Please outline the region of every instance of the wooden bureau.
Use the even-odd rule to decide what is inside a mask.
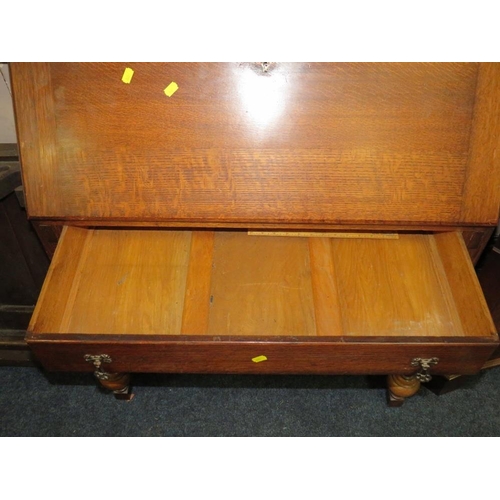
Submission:
[[[499,64],[223,63],[101,63],[73,64],[19,63],[10,65],[28,214],[35,223],[65,225],[27,334],[29,345],[46,370],[94,371],[101,384],[127,399],[130,372],[194,373],[387,374],[389,403],[397,407],[433,374],[474,374],[500,344],[462,235],[483,232],[496,225],[499,211],[500,73]]]

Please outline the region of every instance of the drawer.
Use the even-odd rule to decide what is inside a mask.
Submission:
[[[186,373],[311,373],[352,374],[413,373],[413,358],[440,358],[432,373],[475,373],[498,345],[498,337],[460,233],[422,234],[329,234],[297,235],[267,234],[251,235],[244,231],[114,230],[65,227],[28,330],[27,341],[43,365],[49,370],[88,371],[93,369],[84,356],[106,354],[112,359],[108,369],[112,371]]]
[[[307,339],[256,340],[230,339],[221,340],[203,339],[167,340],[163,339],[144,341],[120,338],[104,341],[98,337],[89,336],[80,340],[63,341],[47,338],[32,345],[36,356],[41,360],[45,368],[51,371],[93,371],[92,365],[85,360],[86,356],[97,356],[106,354],[112,361],[104,367],[107,371],[116,372],[253,374],[350,374],[354,375],[373,374],[410,374],[416,372],[412,361],[416,358],[430,359],[437,358],[439,363],[431,368],[433,374],[473,374],[478,372],[493,350],[490,342],[461,342],[455,339],[448,343],[428,341],[409,342],[404,338],[373,342],[369,338],[361,339],[331,338],[318,341]]]

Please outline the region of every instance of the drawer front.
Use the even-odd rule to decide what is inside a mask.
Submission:
[[[197,373],[255,374],[408,374],[415,372],[415,367],[411,365],[412,358],[440,358],[438,363],[430,372],[437,374],[476,374],[495,348],[497,344],[489,342],[461,343],[411,342],[346,342],[337,340],[330,342],[238,341],[151,341],[147,342],[73,341],[62,342],[46,341],[29,342],[40,363],[49,371],[93,371],[93,366],[84,360],[85,355],[108,354],[113,361],[103,367],[107,372]]]

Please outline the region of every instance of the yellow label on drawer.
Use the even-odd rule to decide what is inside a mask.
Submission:
[[[122,82],[128,84],[130,83],[133,76],[134,72],[135,71],[130,68],[126,68],[124,71],[122,78]]]
[[[268,360],[267,359],[267,357],[263,355],[262,355],[252,358],[252,361],[256,363],[257,363]]]
[[[177,84],[178,83],[172,82],[164,89],[164,93],[169,97],[171,97],[179,88]]]

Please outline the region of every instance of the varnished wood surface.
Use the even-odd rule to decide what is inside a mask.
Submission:
[[[83,359],[86,354],[107,354],[114,360],[105,368],[117,372],[196,373],[301,374],[413,374],[416,368],[411,365],[411,360],[416,357],[427,358],[438,357],[440,362],[430,370],[435,374],[459,373],[466,374],[477,373],[495,347],[495,342],[461,342],[457,339],[448,343],[437,338],[434,342],[406,342],[399,337],[395,343],[390,339],[359,342],[355,339],[344,342],[340,337],[336,340],[322,341],[316,337],[298,338],[286,342],[268,339],[264,342],[247,340],[234,341],[214,340],[209,337],[205,340],[178,340],[173,336],[157,341],[129,341],[122,336],[121,341],[94,340],[90,335],[84,340],[37,341],[32,335],[28,341],[36,356],[47,370],[76,371],[93,371],[93,367]],[[252,360],[264,355],[267,360],[257,363]]]
[[[446,273],[452,296],[466,336],[473,336],[485,330],[495,331],[495,327],[482,292],[480,284],[472,264],[467,257],[467,250],[459,233],[443,233],[435,235],[432,241],[438,250],[441,262]]]
[[[434,231],[449,231],[460,230],[469,253],[470,259],[474,265],[477,263],[495,229],[494,227],[467,227],[469,228],[440,226],[430,227],[413,227],[413,231],[419,230]],[[32,219],[32,224],[36,231],[49,258],[53,257],[60,236],[62,231],[63,221],[56,223],[47,220],[43,221]],[[87,227],[91,225],[98,227],[116,227],[120,225],[115,222],[109,221],[93,221],[93,224],[81,221],[71,221],[71,225],[78,227],[80,226]],[[145,226],[158,228],[165,227],[165,223],[159,223],[143,222],[141,223],[129,223],[124,228],[140,228]],[[400,231],[411,231],[411,227],[403,227]],[[349,226],[342,226],[342,231],[349,231]],[[358,226],[350,228],[354,231],[362,229]],[[189,229],[187,227],[178,227],[182,229]],[[305,227],[310,231],[312,227]],[[296,225],[294,229],[299,229]],[[384,230],[388,230],[387,225]],[[200,227],[194,227],[195,230]]]
[[[375,332],[380,335],[392,334],[407,335],[435,335],[439,336],[454,335],[464,335],[453,304],[450,298],[450,290],[444,275],[439,274],[439,264],[430,246],[433,236],[423,235],[404,235],[398,240],[343,240],[331,241],[345,333],[350,335],[361,335],[364,331]]]
[[[317,238],[329,238],[352,239],[398,239],[399,237],[398,233],[376,232],[357,232],[359,233],[345,231],[341,232],[336,232],[328,231],[324,232],[320,231],[299,231],[295,232],[289,231],[261,231],[249,230],[248,233],[251,236],[283,237]]]
[[[387,379],[387,396],[389,407],[399,407],[404,403],[405,399],[416,394],[420,388],[421,382],[414,376],[406,376],[398,374],[394,375],[389,375]]]
[[[342,332],[343,328],[341,307],[334,264],[334,259],[331,250],[331,243],[328,239],[322,238],[311,238],[309,241],[309,253],[311,282],[313,294],[314,314],[316,325],[316,331],[318,336],[326,336],[331,334],[331,332]]]
[[[275,63],[265,74],[254,64],[233,63],[213,64],[203,63],[127,64],[136,71],[130,85],[120,81],[126,64],[41,64],[12,64],[12,76],[29,213],[34,217],[74,220],[177,224],[283,226],[289,225],[389,225],[398,228],[407,225],[493,224],[498,202],[496,180],[494,153],[499,130],[488,116],[489,103],[495,102],[497,64],[480,71],[478,64],[447,64]],[[173,80],[180,88],[170,99],[162,91]],[[486,192],[481,209],[476,209],[478,193]]]
[[[34,314],[53,307],[55,296],[64,298],[66,305],[62,314],[49,314],[51,323],[42,327],[46,330],[97,333],[105,330],[109,333],[161,332],[167,335],[180,333],[191,237],[191,232],[105,231],[82,230],[74,228],[67,228],[67,232],[63,237],[60,252],[55,255],[52,268],[61,270],[62,279],[56,281],[57,286],[48,287],[47,296],[42,289],[42,304]],[[80,235],[81,230],[87,235],[83,241]],[[73,256],[72,252],[78,252],[78,256]]]
[[[264,331],[268,335],[315,335],[316,331],[308,243],[307,239],[297,240],[293,238],[265,238],[248,236],[244,233],[230,232],[221,232],[216,234],[216,238],[213,262],[212,283],[210,300],[211,304],[208,333],[214,335],[254,335]]]
[[[60,326],[67,309],[69,295],[77,274],[77,267],[88,239],[92,234],[91,230],[79,228],[64,228],[58,245],[43,285],[31,320],[29,330],[34,323],[40,331],[60,331]],[[67,238],[68,231],[70,234]]]
[[[186,281],[186,291],[184,301],[182,320],[182,333],[195,335],[207,333],[211,303],[211,283],[213,267],[213,257],[215,237],[213,231],[198,231],[192,233],[191,246]]]
[[[54,258],[30,326],[33,335],[48,333],[58,334],[188,335],[272,337],[287,336],[459,337],[496,339],[496,334],[459,234],[438,235],[406,234],[395,240],[334,240],[326,238],[265,238],[232,231],[205,232],[142,230],[90,230],[66,227]],[[448,265],[448,254],[454,263]]]
[[[443,222],[427,223],[406,221],[397,223],[374,223],[370,222],[360,223],[345,222],[341,223],[320,223],[312,222],[290,223],[279,223],[257,222],[227,222],[208,219],[196,222],[188,221],[164,221],[147,218],[139,220],[102,218],[98,219],[84,219],[76,217],[58,218],[30,217],[31,220],[46,224],[63,226],[68,225],[79,227],[93,227],[110,228],[114,227],[127,228],[170,228],[199,230],[200,229],[239,229],[280,230],[308,231],[312,230],[341,231],[387,231],[408,232],[425,231],[446,232],[458,230],[465,231],[471,231],[495,228],[493,224],[473,225],[467,225]]]
[[[16,122],[19,152],[22,163],[23,186],[25,192],[26,208],[28,212],[48,214],[47,209],[50,204],[52,211],[64,213],[64,186],[59,181],[59,175],[61,167],[57,154],[57,129],[51,73],[49,64],[43,63],[24,63],[15,65],[15,76],[11,73],[12,85],[18,98],[13,99]],[[49,192],[51,196],[44,196]]]
[[[496,223],[499,216],[500,194],[500,156],[498,152],[500,145],[500,64],[496,63],[481,64],[478,78],[468,166],[464,187],[461,220],[473,223],[477,221]]]

